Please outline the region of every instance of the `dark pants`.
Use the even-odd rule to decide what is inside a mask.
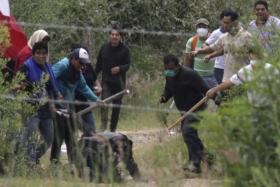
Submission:
[[[102,100],[106,99],[107,98],[124,90],[124,83],[122,82],[110,82],[102,81]],[[120,110],[120,106],[122,103],[122,97],[119,98],[112,101],[114,102],[112,102],[115,107],[113,107],[111,116],[110,125],[110,131],[114,131],[116,130],[119,118]],[[108,122],[108,118],[109,108],[107,107],[105,108],[101,108],[101,126],[99,131],[102,132],[103,132],[106,130]]]
[[[221,84],[223,79],[224,69],[216,68],[214,68],[214,74],[216,79],[219,85],[220,84]]]
[[[72,163],[73,159],[71,154],[73,149],[75,146],[75,141],[77,136],[76,134],[77,132],[73,119],[62,116],[56,113],[54,121],[54,134],[55,134],[53,143],[51,151],[50,160],[54,163],[59,163],[60,159],[61,146],[63,142],[64,141],[65,141],[67,148],[67,152],[69,163]]]
[[[203,154],[204,148],[202,141],[199,139],[198,134],[196,129],[192,127],[193,124],[199,121],[199,120],[194,117],[193,115],[188,115],[183,121],[181,125],[181,129],[183,137],[188,149],[189,157],[190,164],[192,164],[197,167],[200,167],[200,163],[202,154]]]
[[[32,117],[27,123],[27,126],[23,133],[22,139],[22,143],[23,149],[27,152],[28,156],[28,160],[32,162],[37,163],[41,157],[45,154],[52,144],[54,139],[54,130],[53,122],[52,118],[39,118],[38,116],[34,116],[36,117]],[[38,136],[40,136],[40,140],[39,141]]]

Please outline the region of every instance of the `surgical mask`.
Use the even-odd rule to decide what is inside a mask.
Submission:
[[[202,28],[198,28],[197,31],[197,33],[199,37],[203,37],[207,36],[208,32],[208,29]]]
[[[174,70],[165,70],[165,75],[168,77],[174,77],[175,75],[175,74]]]
[[[233,26],[229,32],[231,34],[233,34],[235,30],[235,26],[234,28]]]
[[[250,60],[250,64],[256,67],[260,66],[261,62],[256,60]]]

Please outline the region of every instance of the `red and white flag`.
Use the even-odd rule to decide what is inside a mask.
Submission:
[[[11,46],[6,50],[4,54],[4,58],[9,58],[16,61],[17,55],[22,48],[27,45],[27,39],[25,34],[21,27],[18,24],[14,18],[10,13],[9,2],[8,0],[0,0],[1,1],[0,12],[0,22],[4,23],[9,29],[10,35],[10,40]]]

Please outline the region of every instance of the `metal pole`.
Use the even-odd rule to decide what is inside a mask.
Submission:
[[[125,90],[124,90],[110,97],[103,100],[106,103],[108,103],[114,100],[119,98],[120,97],[125,94],[129,94],[131,92],[127,89]],[[100,106],[98,104],[94,102],[94,103],[91,104],[91,106],[77,113],[78,116],[80,116],[86,113],[91,111],[96,108]]]

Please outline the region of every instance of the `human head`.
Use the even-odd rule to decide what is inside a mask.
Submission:
[[[223,10],[220,15],[220,20],[222,20],[224,18],[225,14],[227,11],[232,11],[230,10]]]
[[[48,34],[45,30],[38,30],[34,32],[28,41],[28,45],[30,49],[32,49],[34,44],[37,42],[42,41],[44,41],[47,45],[48,43],[51,39]]]
[[[118,27],[114,26],[110,32],[109,31],[110,37],[110,41],[113,47],[114,46],[119,46],[117,45],[121,42],[123,35],[123,34]]]
[[[178,72],[180,68],[179,61],[179,60],[175,55],[171,54],[167,55],[166,55],[163,60],[164,64],[165,74],[167,76],[174,77]]]
[[[204,18],[199,18],[201,19],[197,20],[195,25],[196,25],[197,32],[198,36],[204,38],[202,37],[206,37],[208,36],[209,22],[208,20]]]
[[[238,22],[237,23],[238,15],[236,12],[229,10],[230,11],[226,11],[224,15],[223,22],[223,27],[227,33],[228,32],[232,34],[233,32],[234,34],[235,28],[236,26],[237,28]]]
[[[47,44],[41,41],[40,42],[36,42],[33,46],[32,51],[32,55],[34,60],[37,64],[41,65],[45,64],[45,63],[47,59],[48,52],[48,48]]]
[[[268,6],[267,1],[263,0],[259,0],[255,2],[254,7],[254,14],[258,17],[256,18],[262,21],[266,21],[267,20],[269,15],[268,10]]]
[[[70,60],[75,69],[78,70],[82,68],[85,64],[89,64],[92,62],[90,62],[88,53],[85,49],[81,48],[77,48],[74,50],[73,51],[70,56]]]

